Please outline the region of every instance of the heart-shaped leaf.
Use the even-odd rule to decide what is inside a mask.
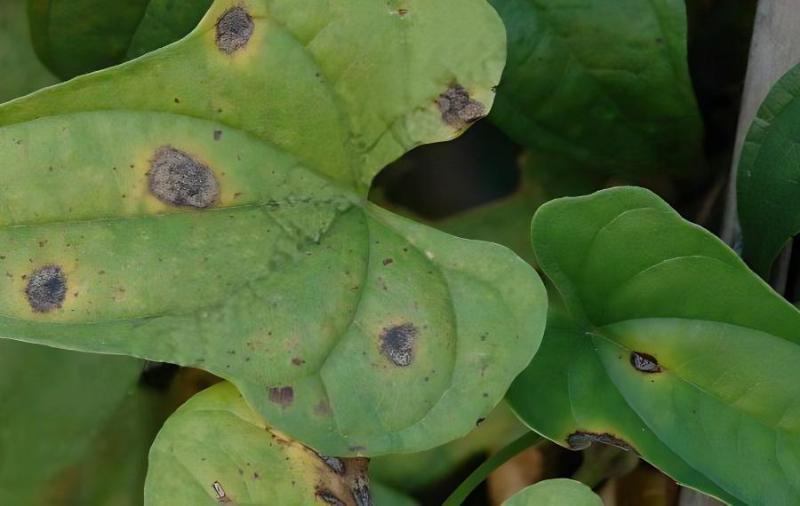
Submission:
[[[366,471],[368,460],[362,458],[346,459],[324,456],[270,428],[247,404],[235,387],[228,383],[221,383],[195,396],[172,415],[159,433],[151,449],[145,491],[145,505],[150,506],[183,504],[194,505],[228,503],[256,506],[325,504],[344,506],[366,506],[371,503],[369,485]]]
[[[0,4],[0,68],[5,73],[0,81],[0,103],[34,91],[42,87],[55,83],[57,81],[38,60],[32,46],[28,24],[28,18],[25,6],[25,0],[3,0]]]
[[[565,157],[596,170],[634,175],[658,171],[685,172],[698,160],[702,149],[702,124],[694,97],[688,69],[686,16],[684,0],[619,0],[576,3],[568,0],[491,0],[507,25],[509,46],[508,62],[492,116],[494,122],[520,143],[540,151]]]
[[[540,482],[525,488],[504,502],[503,506],[602,506],[603,502],[589,487],[577,481],[568,479],[552,479]]]
[[[800,312],[776,294],[715,236],[683,219],[654,194],[639,188],[616,188],[584,197],[559,199],[543,205],[533,219],[533,242],[537,259],[568,308],[550,318],[542,349],[511,389],[508,399],[526,422],[560,444],[577,449],[596,441],[634,450],[679,481],[735,504],[796,504],[800,499],[800,426],[795,422],[800,411],[800,377],[795,364],[800,358]]]
[[[385,3],[363,0],[312,1],[218,0],[198,28],[180,42],[119,67],[83,77],[0,108],[1,264],[11,277],[0,289],[0,336],[96,352],[127,354],[202,368],[232,381],[270,424],[325,453],[339,456],[421,451],[465,434],[499,402],[511,381],[536,352],[543,330],[546,300],[540,280],[531,268],[502,246],[456,239],[393,215],[364,201],[369,181],[383,165],[419,143],[451,139],[488,110],[504,59],[503,25],[485,0],[422,0]]]
[[[35,49],[41,59],[54,73],[65,79],[114,65],[164,46],[181,38],[194,28],[213,0],[128,0],[115,4],[113,10],[105,0],[28,0]]]
[[[737,178],[737,204],[743,239],[743,256],[752,267],[763,276],[768,276],[773,261],[787,241],[800,230],[800,153],[796,143],[800,136],[800,66],[792,69],[775,84],[760,108],[749,130],[742,149]]]

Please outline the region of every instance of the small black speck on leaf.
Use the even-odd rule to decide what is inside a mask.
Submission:
[[[482,103],[472,100],[468,92],[460,84],[454,84],[438,97],[437,104],[441,113],[442,120],[450,126],[459,129],[463,128],[469,124],[478,120],[486,115],[486,108]]]
[[[404,323],[384,329],[380,337],[381,341],[380,347],[382,354],[398,367],[407,367],[413,363],[418,332],[417,328],[412,323]]]
[[[658,373],[662,372],[662,369],[655,357],[649,354],[633,351],[630,355],[630,363],[636,370],[645,373]]]
[[[216,44],[220,51],[229,55],[245,47],[249,41],[254,31],[254,23],[252,18],[246,10],[240,6],[229,8],[218,20],[216,26]]]
[[[26,293],[28,301],[32,309],[36,312],[47,312],[60,307],[65,299],[67,291],[67,280],[65,275],[60,267],[55,265],[47,265],[37,270],[31,275],[26,288]]]
[[[157,150],[151,162],[151,169],[149,173],[149,189],[160,201],[177,206],[188,206],[198,208],[207,208],[216,202],[219,192],[219,187],[213,171],[206,165],[196,160],[186,153],[170,146],[164,146]]]
[[[215,141],[219,141],[221,139],[222,135],[223,132],[220,130],[214,130],[213,134],[213,138]]]

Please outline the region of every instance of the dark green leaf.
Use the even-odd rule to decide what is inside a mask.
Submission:
[[[633,175],[660,171],[687,172],[701,155],[702,126],[688,74],[685,6],[683,0],[619,0],[575,3],[569,0],[491,0],[507,25],[509,45],[508,63],[492,115],[493,120],[512,137],[530,148],[572,159],[591,169]]]
[[[28,0],[35,48],[38,55],[54,73],[65,79],[114,65],[159,48],[181,38],[194,28],[213,0],[117,0],[112,6],[105,0]]]
[[[738,213],[743,235],[743,255],[750,265],[763,276],[768,276],[774,259],[788,240],[800,230],[800,152],[797,147],[800,140],[800,67],[795,67],[776,83],[760,108],[744,142],[738,169],[737,188]]]

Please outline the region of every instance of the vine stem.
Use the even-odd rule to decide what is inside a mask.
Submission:
[[[486,460],[465,479],[457,488],[445,501],[442,506],[460,506],[472,492],[475,489],[495,470],[512,458],[523,451],[541,442],[543,438],[534,432],[529,432],[509,444]]]

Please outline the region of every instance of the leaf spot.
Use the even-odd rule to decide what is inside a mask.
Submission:
[[[249,41],[254,31],[254,23],[252,18],[243,7],[238,6],[228,9],[218,20],[216,26],[216,42],[218,49],[224,53],[229,55],[245,47]]]
[[[636,370],[645,373],[658,373],[662,372],[662,369],[655,357],[649,354],[633,351],[630,355],[630,363]]]
[[[217,495],[218,502],[223,503],[227,503],[232,500],[227,496],[225,491],[222,486],[218,481],[212,483],[212,488]]]
[[[289,406],[293,403],[294,397],[293,387],[287,386],[285,387],[272,387],[268,389],[268,397],[271,402],[278,404],[282,407],[285,408]]]
[[[381,352],[395,365],[399,367],[407,367],[412,363],[414,358],[416,341],[418,334],[417,328],[412,323],[405,323],[394,326],[384,329],[381,335]]]
[[[325,489],[317,488],[315,495],[327,504],[334,506],[345,506],[345,503],[341,500],[329,490]]]
[[[47,265],[35,271],[30,277],[27,284],[26,291],[27,299],[33,311],[45,313],[60,307],[65,299],[67,291],[67,282],[66,277],[60,267],[55,265]]]
[[[481,103],[471,99],[469,94],[460,84],[454,84],[438,97],[437,104],[441,113],[442,120],[450,126],[459,129],[463,128],[469,124],[485,116],[486,112],[485,106]]]
[[[325,465],[337,474],[344,475],[345,471],[345,464],[343,460],[339,458],[326,456],[319,454],[316,455],[325,463]]]
[[[206,165],[194,159],[186,153],[169,146],[165,146],[158,149],[154,157],[151,161],[151,169],[149,173],[149,186],[152,193],[160,200],[165,203],[177,206],[188,206],[198,208],[206,208],[212,205],[217,199],[219,192],[219,187],[213,171]]]

